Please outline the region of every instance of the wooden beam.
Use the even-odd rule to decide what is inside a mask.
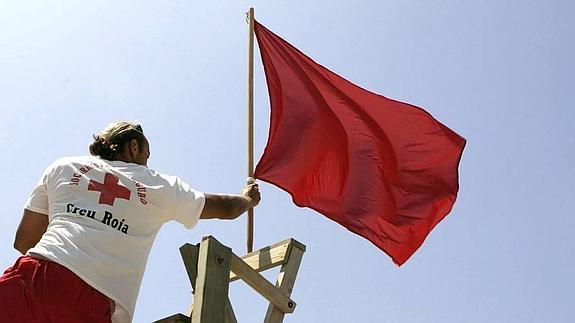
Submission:
[[[197,269],[199,250],[199,245],[194,245],[187,243],[180,247],[180,253],[185,266],[188,277],[192,286],[192,290],[194,291],[196,282],[197,273]]]
[[[180,253],[190,282],[192,286],[192,293],[194,293],[195,289],[197,274],[197,268],[199,252],[199,245],[193,245],[186,243],[180,247]],[[193,306],[193,300],[192,300],[186,314],[190,317],[192,316]]]
[[[276,284],[277,287],[288,296],[291,296],[293,288],[305,249],[304,245],[302,249],[300,246],[293,246],[287,256],[287,261],[280,270]],[[285,315],[283,311],[270,303],[268,307],[264,321],[264,323],[282,323]]]
[[[179,313],[166,318],[155,321],[152,323],[189,323],[191,322],[189,317]]]
[[[253,252],[241,257],[242,260],[247,263],[250,267],[259,272],[281,265],[287,262],[287,255],[292,247],[293,245],[304,251],[306,246],[296,240],[290,238]],[[232,282],[239,279],[232,269],[230,276],[230,282]]]
[[[230,301],[228,297],[225,308],[225,323],[238,323]]]
[[[182,257],[190,282],[192,286],[192,292],[194,292],[196,283],[197,271],[197,267],[199,252],[199,245],[184,244],[180,248],[180,253]],[[226,304],[226,323],[237,323],[237,320],[231,304],[228,297]],[[187,312],[187,316],[191,317],[193,312],[193,301],[191,301],[190,305]]]
[[[269,301],[280,310],[285,313],[292,313],[296,307],[296,303],[287,296],[247,264],[239,257],[232,253],[231,255],[230,264],[233,271],[252,288]]]
[[[231,249],[221,244],[214,237],[207,237],[201,242],[199,250],[197,276],[194,300],[194,308],[191,319],[192,323],[224,323],[226,315],[226,303],[228,299],[230,260],[232,254]]]

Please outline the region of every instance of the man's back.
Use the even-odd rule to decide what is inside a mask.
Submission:
[[[163,175],[141,165],[119,161],[111,161],[89,156],[61,158],[48,167],[27,203],[26,208],[39,213],[48,214],[49,223],[46,232],[36,246],[27,252],[32,255],[41,256],[65,266],[92,286],[117,303],[117,315],[132,315],[148,255],[155,237],[163,223],[175,219],[191,229],[198,220],[204,204],[204,194],[193,189],[176,177]]]

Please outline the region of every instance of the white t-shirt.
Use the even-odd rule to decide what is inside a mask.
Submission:
[[[205,203],[204,194],[191,188],[178,177],[163,175],[144,166],[120,161],[111,161],[89,156],[61,158],[48,167],[26,203],[25,209],[48,215],[49,222],[47,230],[35,247],[29,250],[27,254],[43,256],[66,267],[103,294],[116,302],[116,309],[112,317],[112,322],[131,322],[141,282],[149,253],[156,235],[163,223],[174,219],[188,228],[195,227]]]

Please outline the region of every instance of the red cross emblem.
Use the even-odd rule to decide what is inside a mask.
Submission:
[[[104,178],[104,182],[103,184],[94,180],[90,180],[88,187],[88,190],[93,191],[99,191],[101,194],[99,199],[99,203],[108,205],[113,206],[115,199],[118,198],[129,200],[130,198],[131,191],[125,187],[118,183],[120,178],[110,173],[106,173]]]

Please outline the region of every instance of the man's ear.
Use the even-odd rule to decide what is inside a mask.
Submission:
[[[135,155],[140,152],[141,149],[140,149],[138,141],[135,139],[131,139],[130,144],[130,149],[131,153]]]

